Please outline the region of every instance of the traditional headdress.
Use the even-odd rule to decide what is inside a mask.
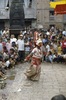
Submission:
[[[41,41],[43,40],[39,39],[36,41],[36,45],[40,45],[38,44],[43,42]]]

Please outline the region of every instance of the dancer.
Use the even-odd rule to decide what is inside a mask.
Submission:
[[[41,65],[42,53],[42,52],[40,48],[42,46],[42,42],[41,39],[37,40],[36,45],[36,46],[32,51],[25,59],[24,61],[28,61],[31,57],[31,64],[29,68],[30,69],[26,71],[25,74],[26,75],[28,79],[35,81],[38,81],[40,77],[41,68],[40,63]]]

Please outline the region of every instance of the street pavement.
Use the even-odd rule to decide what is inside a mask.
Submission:
[[[28,80],[24,74],[24,73],[29,66],[31,64],[27,62],[16,66],[15,69],[12,69],[8,70],[8,74],[10,75],[11,73],[15,75],[15,76],[14,80],[11,80],[7,79],[7,84],[5,89],[1,89],[0,92],[0,100],[51,100],[52,97],[59,94],[62,94],[66,96],[66,64],[58,63],[60,64],[54,63],[53,64],[44,62],[41,65],[41,73],[40,80],[36,82],[35,80],[35,82]]]

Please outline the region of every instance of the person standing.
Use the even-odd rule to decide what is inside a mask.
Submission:
[[[10,50],[12,46],[10,42],[10,38],[7,38],[6,48],[7,48],[9,54],[10,52]]]
[[[17,44],[19,57],[19,61],[24,61],[25,54],[25,50],[24,45],[25,45],[23,37],[23,35],[19,35],[19,39],[17,40]]]

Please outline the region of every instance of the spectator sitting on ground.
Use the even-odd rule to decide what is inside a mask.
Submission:
[[[48,52],[47,52],[46,56],[46,60],[47,62],[51,62],[52,64],[53,59],[52,52],[50,51]]]

